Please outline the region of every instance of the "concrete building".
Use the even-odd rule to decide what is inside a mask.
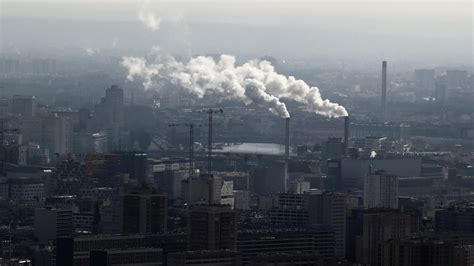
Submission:
[[[275,161],[271,162],[263,162],[255,169],[251,172],[250,179],[250,190],[255,193],[261,195],[270,195],[278,193],[285,193],[287,190],[287,182],[288,178],[287,169],[288,166],[286,162],[282,161]]]
[[[274,224],[289,226],[318,226],[322,225],[327,227],[334,231],[335,235],[335,256],[339,258],[344,258],[345,250],[346,222],[346,198],[345,194],[340,193],[316,191],[312,191],[304,194],[295,194],[283,193],[275,195],[273,206],[269,213],[270,221]]]
[[[324,259],[334,257],[334,232],[330,229],[324,226],[310,227],[277,227],[265,226],[265,228],[259,229],[243,229],[238,232],[237,249],[242,255],[242,265],[247,265],[257,258],[257,256],[269,253],[273,254],[291,252],[299,252],[309,254],[317,251]]]
[[[436,210],[435,215],[435,228],[437,232],[474,232],[474,206],[467,204],[465,205],[461,205],[453,206],[443,209]]]
[[[328,226],[335,232],[335,256],[338,258],[344,258],[345,256],[346,221],[346,195],[342,193],[329,192],[315,193],[305,193],[306,199],[305,205],[308,210],[310,224],[318,224]]]
[[[385,241],[392,239],[398,239],[402,240],[411,237],[411,218],[409,215],[400,213],[397,211],[373,211],[375,212],[363,213],[362,230],[362,234],[358,240],[358,243],[356,248],[357,256],[357,262],[372,265],[380,265],[380,245]]]
[[[342,138],[338,137],[329,137],[325,144],[324,150],[324,154],[325,158],[334,159],[339,159],[343,156],[344,152],[344,143]]]
[[[405,158],[392,158],[358,159],[346,158],[342,159],[342,167],[341,171],[343,187],[346,189],[363,189],[364,183],[364,179],[369,173],[369,168],[371,165],[373,170],[384,170],[400,177],[416,177],[421,176],[421,170],[422,166],[421,162],[421,158],[415,157]]]
[[[416,69],[414,73],[414,78],[415,84],[418,88],[423,90],[432,92],[434,90],[435,84],[435,73],[434,69]]]
[[[198,177],[191,177],[186,180],[182,181],[182,196],[183,200],[189,204],[220,204],[221,200],[221,196],[222,182],[220,177],[214,174],[202,174]]]
[[[123,197],[123,233],[138,233],[142,234],[153,233],[161,233],[166,232],[167,224],[167,196],[164,194],[160,194],[151,189],[143,188],[143,189],[125,194]]]
[[[43,182],[39,178],[29,177],[21,177],[17,178],[8,178],[9,192],[9,199],[18,203],[26,203],[34,201],[35,202],[44,202],[45,198],[45,186]]]
[[[73,215],[72,210],[68,209],[35,209],[34,223],[35,233],[35,237],[37,237],[40,242],[46,242],[54,240],[57,238],[64,238],[71,237],[73,232]]]
[[[69,118],[65,117],[58,116],[57,114],[53,114],[43,120],[43,143],[45,147],[49,149],[50,154],[66,155],[72,152],[73,144],[73,127],[72,122]]]
[[[236,213],[232,210],[230,206],[222,205],[193,205],[188,211],[188,224],[187,228],[188,232],[188,250],[192,251],[197,250],[209,250],[222,249],[235,250],[237,236],[236,225],[237,227]]]
[[[113,235],[87,235],[66,239],[70,250],[66,250],[66,254],[62,255],[71,259],[73,265],[83,266],[96,265],[118,265],[122,264],[133,265],[161,265],[165,263],[165,259],[166,253],[170,253],[183,252],[186,248],[186,241],[184,235],[148,234],[144,235],[140,234],[123,235],[115,234]],[[101,258],[102,262],[96,262]],[[104,259],[108,263],[103,263]],[[99,253],[94,252],[99,251]]]
[[[234,201],[234,209],[241,210],[249,210],[250,208],[250,192],[246,190],[235,190],[233,191]]]
[[[36,116],[36,111],[37,105],[36,100],[34,96],[28,96],[14,95],[11,100],[11,113],[17,115],[19,115],[26,118]]]
[[[182,182],[189,178],[189,171],[185,170],[173,170],[169,169],[164,171],[154,172],[153,180],[156,187],[160,190],[166,192],[171,199],[181,198],[182,186]]]
[[[423,266],[435,266],[454,265],[463,266],[472,265],[472,259],[469,254],[472,248],[469,246],[462,246],[456,247],[454,243],[434,239],[420,238],[403,240],[395,239],[388,240],[381,244],[381,260],[380,265],[406,266],[410,265]]]
[[[182,266],[187,265],[203,265],[236,266],[241,265],[240,255],[237,251],[221,250],[203,250],[201,251],[191,251],[176,253],[168,254],[167,260],[167,264],[170,265]]]
[[[364,206],[367,208],[379,208],[398,209],[398,176],[388,173],[384,171],[375,171],[374,173],[370,173],[365,177],[364,184]]]

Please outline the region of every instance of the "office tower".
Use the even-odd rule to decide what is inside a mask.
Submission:
[[[383,61],[382,64],[382,74],[381,101],[382,121],[386,121],[386,102],[387,84],[387,61]]]
[[[188,223],[187,227],[188,233],[188,250],[207,250],[222,249],[235,250],[237,234],[236,231],[237,222],[236,217],[236,213],[232,210],[230,206],[224,205],[194,205],[189,208],[188,213]]]
[[[346,195],[342,193],[329,192],[315,193],[309,193],[305,194],[306,199],[305,202],[308,213],[309,222],[314,225],[317,224],[329,226],[335,233],[335,256],[338,258],[344,258],[345,256],[346,219]]]
[[[234,201],[233,190],[234,192],[233,185],[233,181],[223,181],[221,186],[220,197],[220,204],[224,205],[228,205],[231,206],[232,209],[234,209]]]
[[[74,241],[72,237],[60,237],[56,239],[56,248],[55,265],[73,266],[74,265],[73,254],[74,245]]]
[[[93,264],[91,262],[100,259],[104,260],[106,258],[109,264],[106,265],[160,265],[165,264],[165,257],[167,253],[185,252],[186,248],[186,238],[184,234],[179,233],[177,234],[136,234],[122,235],[118,234],[96,235],[83,235],[72,238],[73,245],[73,254],[68,256],[73,259],[73,265],[104,265],[102,264]],[[100,251],[103,255],[94,252]]]
[[[105,110],[105,117],[107,125],[119,126],[123,126],[124,112],[124,96],[123,89],[116,85],[112,85],[111,87],[106,90],[105,98],[103,98],[103,102]]]
[[[471,247],[467,246],[462,246],[456,247],[455,243],[443,241],[437,239],[421,238],[413,238],[415,239],[404,240],[394,239],[388,240],[381,244],[381,265],[405,266],[406,265],[435,266],[455,265],[462,266],[472,265],[472,260],[469,256],[465,256],[465,253],[470,252]]]
[[[447,83],[446,76],[439,76],[441,77],[437,77],[435,81],[435,94],[436,102],[439,106],[443,107],[445,105],[447,97]]]
[[[266,225],[264,228],[258,228],[242,229],[238,232],[237,249],[242,255],[242,264],[247,265],[257,258],[257,256],[265,254],[277,254],[289,252],[298,252],[301,254],[310,254],[317,251],[324,259],[329,259],[334,257],[334,232],[330,228],[323,226],[313,226],[297,227],[293,226],[287,227],[278,227]]]
[[[373,173],[369,172],[364,180],[364,206],[367,208],[383,208],[398,209],[398,178],[397,176],[381,170],[378,170]]]
[[[182,182],[189,178],[189,170],[174,170],[168,169],[170,170],[166,170],[158,172],[154,172],[153,180],[155,185],[158,189],[167,193],[169,198],[174,199],[181,197],[182,187]]]
[[[247,190],[235,190],[233,191],[234,201],[234,208],[238,210],[249,210],[250,208],[250,192]]]
[[[235,266],[242,265],[239,253],[235,251],[223,250],[201,250],[199,251],[190,251],[175,253],[168,254],[167,259],[167,265],[181,266],[190,265],[190,266],[195,265],[208,265],[231,266]]]
[[[341,159],[328,159],[327,162],[327,171],[326,186],[325,188],[332,191],[342,191],[343,187],[342,180],[342,170]]]
[[[372,265],[379,265],[380,259],[379,255],[380,253],[380,245],[385,241],[392,239],[407,239],[411,234],[411,218],[409,215],[400,213],[397,211],[387,210],[385,211],[376,211],[363,214],[362,223],[362,234],[357,242],[358,242],[358,246],[356,249],[358,253],[357,260],[360,263],[364,263]]]
[[[287,182],[288,178],[287,171],[288,164],[284,161],[276,161],[272,162],[264,162],[251,172],[250,181],[250,190],[255,193],[261,195],[271,195],[277,193],[283,193],[287,191]]]
[[[49,149],[51,155],[52,154],[65,155],[72,152],[72,146],[73,128],[72,122],[69,118],[61,116],[55,113],[44,119],[43,124],[43,142],[45,147]]]
[[[147,167],[147,154],[139,152],[128,152],[122,154],[121,160],[121,164],[122,168],[121,171],[129,174],[129,178],[136,180],[139,182],[144,182],[146,177]]]
[[[117,151],[122,149],[126,144],[122,135],[122,128],[124,125],[124,98],[123,89],[117,86],[118,85],[114,85],[106,90],[106,95],[101,99],[101,103],[96,106],[96,130],[104,130],[107,134],[108,139],[107,143],[109,151]]]
[[[446,76],[447,88],[450,92],[455,91],[462,91],[466,88],[467,84],[467,71],[463,70],[447,70],[446,72]]]
[[[67,238],[72,236],[73,230],[73,217],[72,210],[68,209],[62,209],[59,208],[55,209],[35,209],[34,220],[35,235],[38,239],[40,241],[44,243],[53,240],[57,238]]]
[[[85,159],[85,175],[90,178],[98,179],[98,185],[104,187],[116,187],[121,185],[121,176],[120,172],[121,166],[121,155],[117,154],[88,154]]]
[[[301,194],[283,193],[278,194],[274,195],[273,202],[273,209],[272,207],[269,214],[271,223],[274,224],[290,226],[305,226],[309,225],[309,219],[308,210],[305,205],[306,201],[305,195]]]
[[[182,197],[185,202],[189,204],[220,204],[221,200],[221,194],[222,182],[220,177],[214,174],[202,174],[197,177],[190,177],[186,180],[182,181]]]
[[[123,229],[122,231],[129,234],[134,233],[146,234],[153,233],[159,233],[166,232],[167,224],[167,196],[164,194],[160,194],[149,188],[142,188],[142,189],[128,193],[123,196]]]
[[[435,228],[437,232],[474,232],[474,206],[467,204],[459,204],[444,209],[436,210],[435,215]]]
[[[24,204],[34,202],[44,202],[45,198],[45,185],[40,178],[28,177],[23,177],[13,178],[13,177],[8,179],[8,183],[9,194],[6,195],[9,196],[9,199],[17,203]]]
[[[344,152],[344,147],[345,145],[342,138],[338,137],[329,137],[325,144],[324,151],[325,158],[332,159],[339,159],[343,156]]]
[[[414,79],[416,86],[420,89],[424,91],[428,91],[430,92],[434,90],[435,86],[435,73],[434,69],[416,69],[414,73]]]
[[[264,253],[259,254],[251,261],[251,265],[327,265],[323,257],[317,252],[311,252],[305,253],[294,251],[294,252]]]
[[[15,115],[19,115],[27,118],[36,116],[36,107],[37,105],[36,100],[34,96],[26,96],[14,95],[11,100],[11,113]]]

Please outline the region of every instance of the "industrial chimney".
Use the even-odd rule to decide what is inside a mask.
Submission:
[[[285,135],[285,156],[287,160],[289,157],[289,151],[290,145],[289,141],[290,127],[290,119],[289,117],[284,120],[286,120]]]
[[[386,120],[386,101],[387,83],[387,61],[383,61],[382,64],[382,89],[381,98],[382,116],[383,122],[387,121]]]
[[[349,142],[348,144],[349,138],[349,134],[350,134],[349,130],[350,122],[349,116],[345,116],[344,119],[344,154],[347,155],[348,153],[348,148]]]

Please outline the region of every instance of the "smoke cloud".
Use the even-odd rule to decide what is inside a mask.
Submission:
[[[215,95],[221,99],[240,100],[246,104],[255,103],[284,118],[290,116],[285,104],[280,99],[284,97],[296,101],[305,105],[309,111],[329,117],[339,117],[349,115],[343,106],[322,98],[318,88],[310,86],[303,81],[277,73],[269,61],[252,60],[241,65],[236,65],[236,60],[234,56],[222,55],[217,62],[211,57],[199,56],[191,59],[185,63],[177,61],[171,57],[160,59],[160,64],[148,64],[145,58],[129,57],[123,57],[122,65],[128,69],[128,79],[133,81],[136,76],[142,79],[145,90],[154,87],[154,79],[159,77],[168,79],[172,82],[184,88],[199,97],[207,95]]]
[[[155,31],[159,29],[162,19],[159,17],[150,9],[149,5],[149,1],[145,1],[141,7],[138,13],[138,19],[149,29]]]

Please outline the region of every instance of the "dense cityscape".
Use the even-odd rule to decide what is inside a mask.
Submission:
[[[231,55],[216,48],[202,53],[178,53],[155,46],[145,47],[82,48],[54,55],[51,48],[24,48],[12,29],[19,24],[7,11],[13,9],[5,3],[4,25],[0,48],[0,118],[1,125],[0,168],[0,265],[78,265],[229,265],[466,266],[474,264],[474,74],[469,53],[465,62],[421,63],[387,56],[365,58],[364,65],[338,59],[315,62],[314,58],[256,51]],[[167,23],[143,6],[138,11],[137,25],[148,34],[167,31]],[[17,31],[33,29],[32,24]]]

